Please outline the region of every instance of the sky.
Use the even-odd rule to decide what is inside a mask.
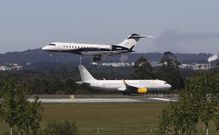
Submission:
[[[3,0],[0,5],[0,53],[18,51],[39,48],[53,41],[90,43],[111,44],[119,43],[132,33],[136,33],[156,36],[153,38],[149,38],[143,39],[136,45],[135,50],[137,52],[160,52],[171,51],[175,53],[199,53],[203,52],[210,53],[219,53],[219,7],[219,0],[39,0],[35,1],[25,0],[14,1],[10,0]]]

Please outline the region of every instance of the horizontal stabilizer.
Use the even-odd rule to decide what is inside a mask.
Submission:
[[[128,39],[135,38],[145,38],[145,36],[143,35],[137,34],[133,33],[135,34],[131,34],[128,38]]]

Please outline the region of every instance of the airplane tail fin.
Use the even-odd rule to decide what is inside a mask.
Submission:
[[[124,40],[124,41],[117,45],[130,49],[131,51],[137,43],[141,38],[145,38],[145,36],[143,35],[137,34],[133,33],[135,34],[130,34],[132,35],[128,36],[128,38]]]
[[[78,65],[79,70],[81,78],[81,81],[84,82],[95,80],[96,80],[88,71],[81,63],[80,65]]]

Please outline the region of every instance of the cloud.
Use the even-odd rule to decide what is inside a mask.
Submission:
[[[158,50],[164,51],[183,52],[208,52],[216,49],[217,51],[217,48],[219,52],[219,47],[218,43],[219,39],[219,33],[183,33],[179,31],[175,30],[171,30],[173,31],[167,31],[163,33],[158,37],[155,40],[155,46],[160,49]]]

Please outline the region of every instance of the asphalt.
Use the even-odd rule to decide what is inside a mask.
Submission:
[[[70,98],[61,99],[57,98],[50,99],[42,98],[38,100],[43,103],[134,103],[151,102],[176,102],[177,100],[178,99],[164,98],[73,98],[72,99]],[[29,101],[33,102],[33,99],[29,99]]]

